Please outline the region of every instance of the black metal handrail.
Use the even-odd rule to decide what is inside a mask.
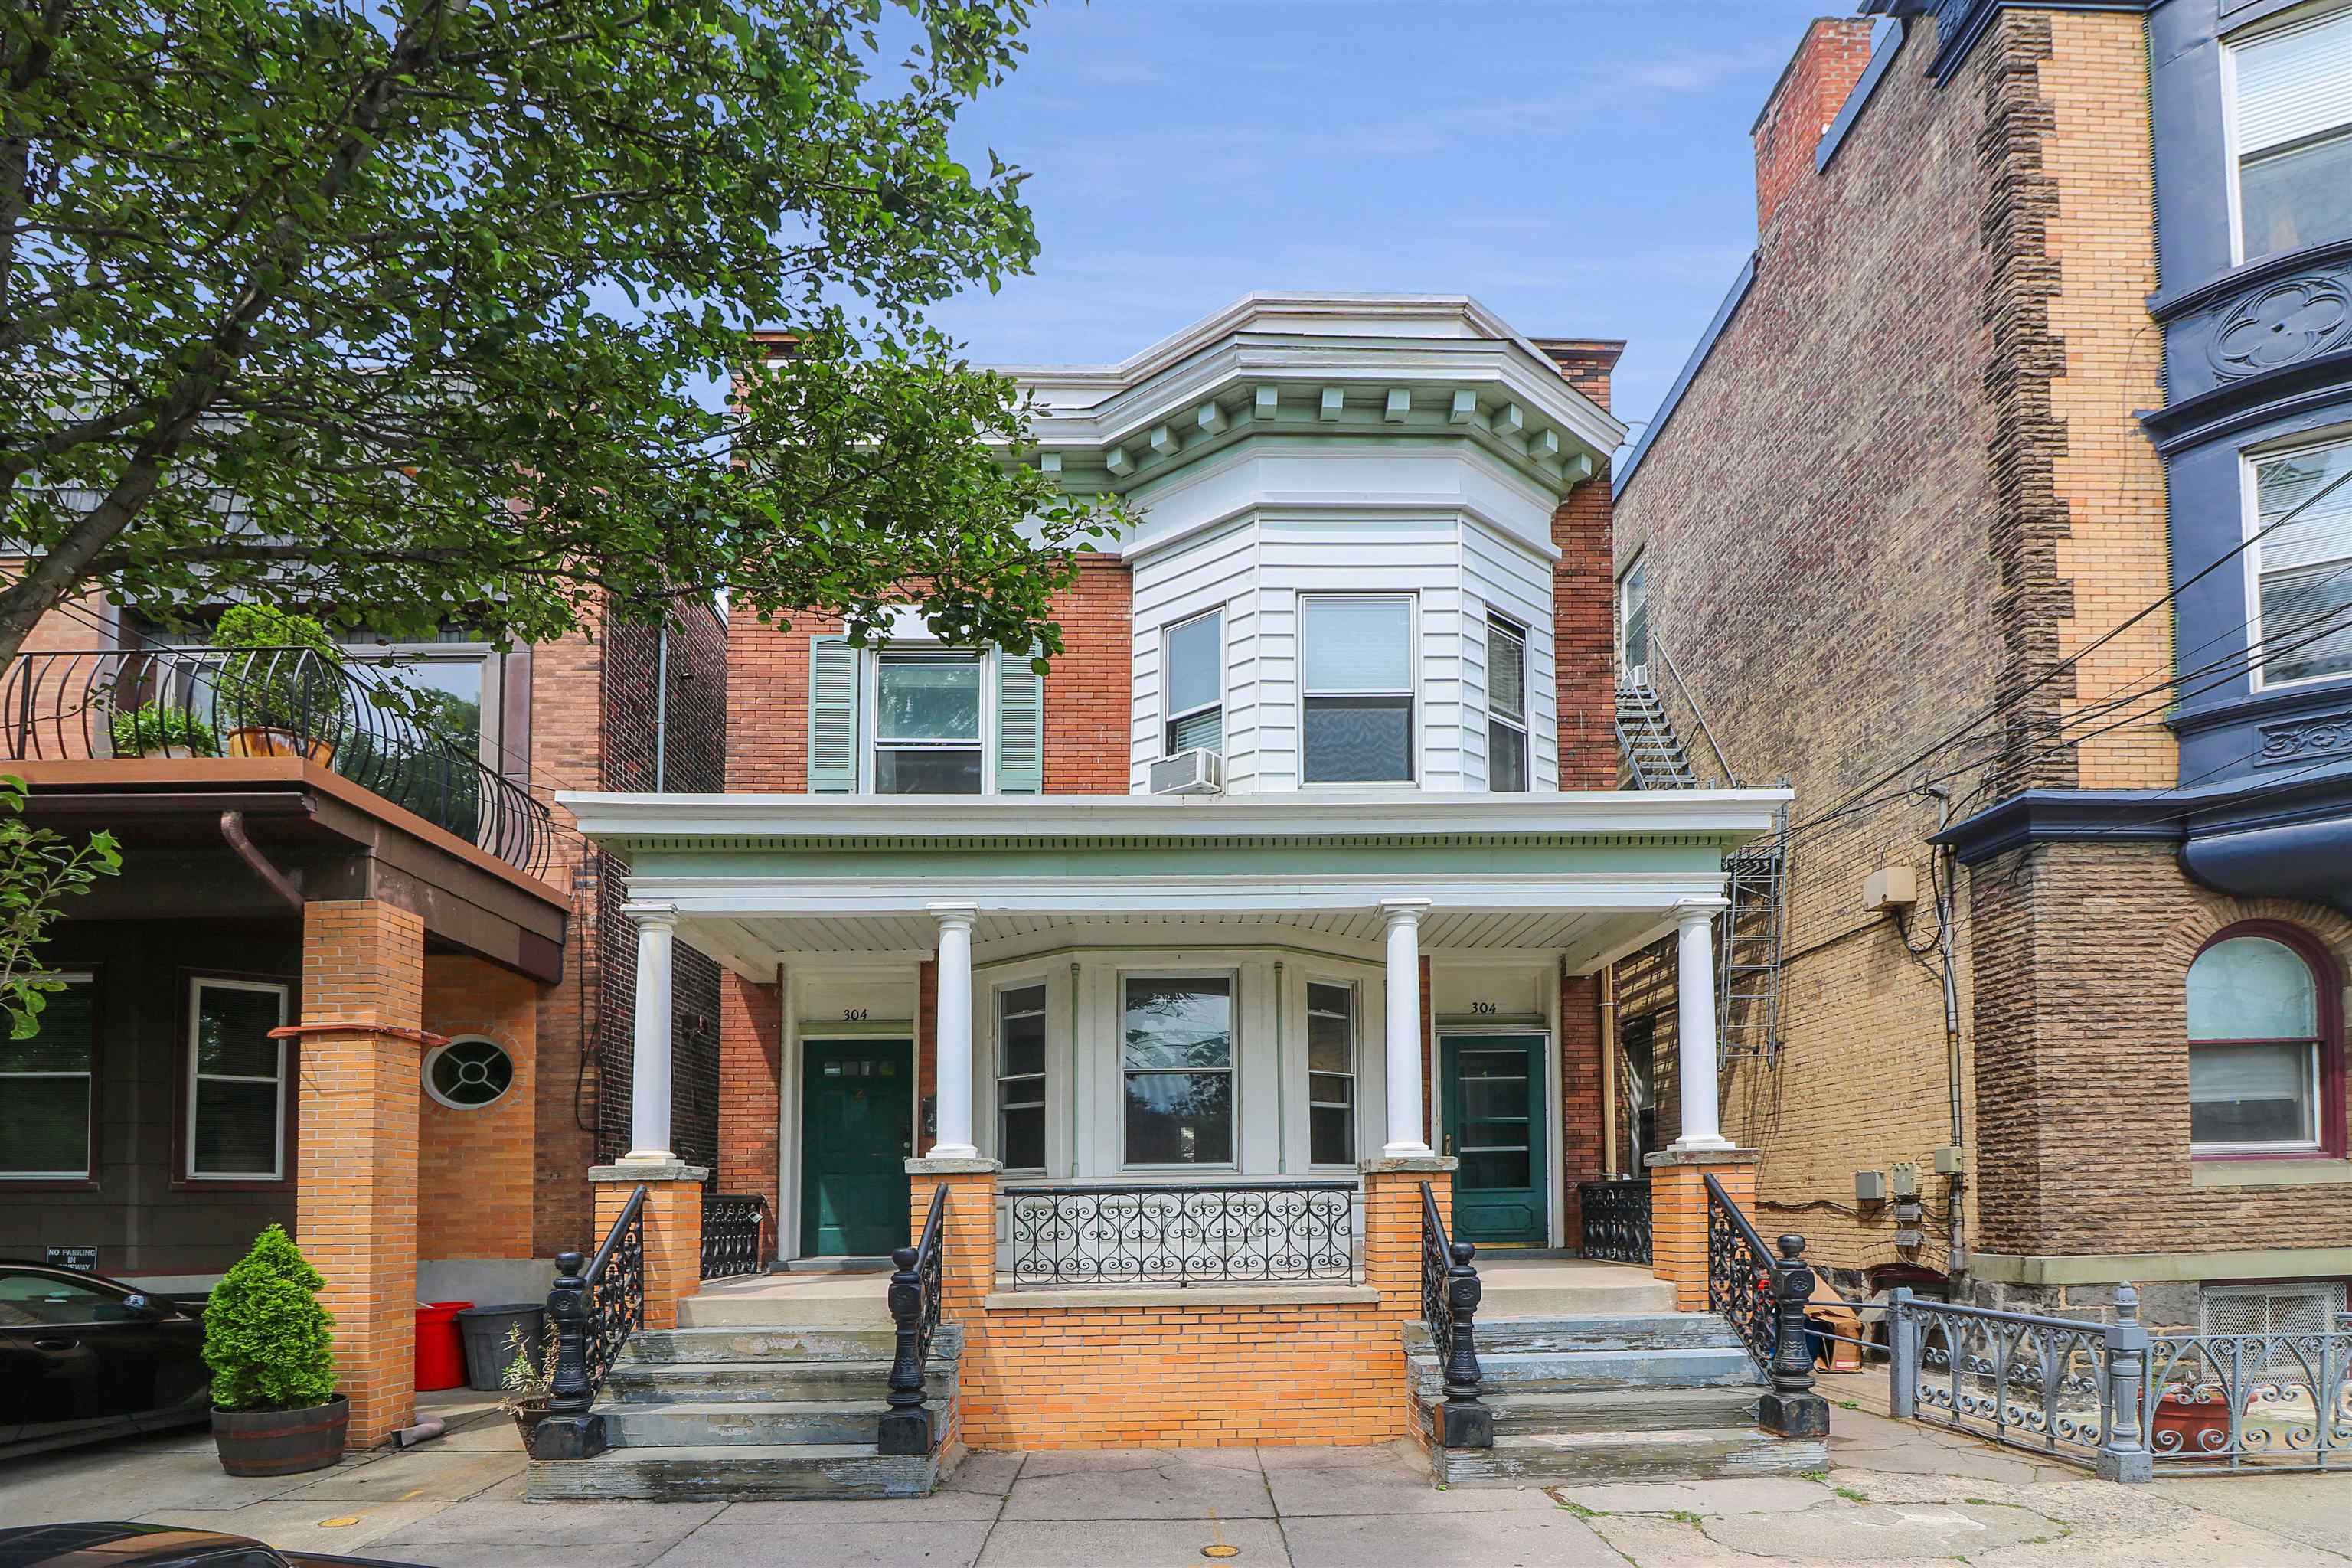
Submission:
[[[1652,1221],[1652,1183],[1646,1178],[1623,1178],[1578,1184],[1578,1192],[1581,1227],[1581,1255],[1589,1259],[1645,1264],[1653,1262]]]
[[[611,1226],[593,1259],[583,1269],[578,1252],[562,1253],[556,1259],[559,1277],[548,1300],[548,1314],[557,1338],[557,1357],[550,1400],[550,1410],[561,1415],[587,1413],[628,1335],[645,1329],[646,1312],[643,1210],[648,1189],[639,1184]]]
[[[936,1186],[917,1246],[893,1251],[894,1272],[887,1299],[896,1327],[896,1347],[889,1380],[888,1407],[880,1423],[877,1450],[883,1455],[925,1455],[932,1451],[935,1436],[931,1414],[926,1405],[929,1353],[941,1319],[946,1184]]]
[[[1781,1235],[1777,1258],[1713,1174],[1704,1176],[1707,1200],[1708,1306],[1730,1324],[1760,1368],[1769,1374],[1772,1392],[1760,1403],[1761,1424],[1782,1436],[1817,1436],[1827,1433],[1827,1402],[1813,1391],[1812,1355],[1807,1332],[1806,1306],[1815,1287],[1815,1274],[1801,1258],[1807,1243],[1801,1235]]]
[[[1445,1403],[1434,1414],[1433,1438],[1441,1447],[1492,1447],[1492,1415],[1480,1399],[1483,1373],[1476,1352],[1475,1318],[1484,1292],[1473,1263],[1476,1250],[1474,1243],[1450,1241],[1431,1183],[1423,1184],[1422,1310],[1444,1382]]]
[[[764,1268],[763,1244],[768,1210],[765,1195],[706,1194],[702,1199],[699,1278],[708,1280],[760,1273]]]
[[[307,758],[533,876],[544,873],[552,856],[552,828],[549,806],[441,733],[401,710],[405,698],[394,666],[373,681],[357,672],[373,661],[340,659],[310,647],[215,647],[153,645],[131,648],[26,653],[15,658],[0,688],[0,758],[26,761],[107,759],[137,756],[285,756]]]
[[[1015,1285],[1230,1284],[1349,1280],[1352,1278],[1355,1184],[1346,1181],[1005,1187],[1011,1211],[1012,1266]]]

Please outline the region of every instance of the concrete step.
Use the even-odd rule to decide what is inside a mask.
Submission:
[[[1488,1318],[1627,1315],[1674,1312],[1675,1297],[1673,1282],[1643,1279],[1630,1270],[1622,1278],[1612,1276],[1598,1281],[1580,1280],[1570,1289],[1532,1276],[1523,1282],[1514,1273],[1498,1270],[1481,1274],[1483,1293],[1479,1317],[1482,1323]]]
[[[1649,1433],[1748,1427],[1755,1426],[1760,1392],[1752,1387],[1701,1387],[1573,1392],[1489,1394],[1484,1397],[1498,1435],[1575,1435],[1610,1431]]]
[[[524,1493],[530,1500],[611,1500],[701,1501],[919,1498],[931,1492],[939,1475],[937,1456],[882,1457],[871,1444],[798,1445],[611,1449],[593,1459],[530,1462]]]
[[[1480,1363],[1486,1389],[1492,1393],[1561,1393],[1609,1389],[1718,1387],[1761,1387],[1764,1379],[1743,1348],[1668,1347],[1654,1349],[1595,1350],[1480,1354]],[[1408,1375],[1417,1398],[1442,1397],[1444,1377],[1433,1354],[1415,1353],[1408,1355]]]
[[[604,1417],[606,1439],[612,1447],[637,1450],[664,1448],[856,1445],[875,1443],[885,1402],[879,1395],[856,1400],[729,1401],[600,1404],[596,1410]]]
[[[784,1274],[719,1282],[677,1304],[681,1328],[760,1328],[830,1326],[888,1330],[892,1321],[887,1306],[887,1276],[840,1271],[806,1274]]]
[[[1713,1314],[1666,1311],[1591,1315],[1514,1317],[1491,1315],[1482,1308],[1475,1320],[1475,1339],[1480,1354],[1587,1350],[1738,1347],[1740,1342],[1727,1324]],[[1407,1351],[1424,1353],[1432,1350],[1427,1326],[1417,1320],[1404,1326]]]
[[[1673,1481],[1795,1474],[1827,1467],[1826,1443],[1820,1439],[1783,1439],[1751,1426],[1667,1431],[1646,1429],[1549,1434],[1497,1434],[1493,1449],[1430,1449],[1435,1479],[1449,1487],[1551,1485],[1566,1482]]]
[[[860,1399],[880,1400],[887,1394],[891,1362],[885,1360],[788,1362],[761,1360],[735,1362],[617,1363],[607,1374],[601,1397],[619,1403]],[[927,1370],[926,1390],[933,1398],[951,1398],[957,1388],[956,1363],[934,1354]]]
[[[896,1336],[893,1329],[819,1325],[743,1328],[691,1328],[642,1331],[630,1335],[617,1358],[620,1363],[656,1363],[890,1360],[895,1353]],[[944,1328],[934,1342],[934,1356],[940,1355],[951,1332]]]

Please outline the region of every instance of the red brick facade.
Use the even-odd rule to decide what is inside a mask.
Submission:
[[[1767,226],[1794,186],[1814,174],[1817,145],[1870,62],[1873,24],[1867,17],[1819,17],[1811,22],[1752,130],[1756,162],[1758,227]]]

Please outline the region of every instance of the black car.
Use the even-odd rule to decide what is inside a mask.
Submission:
[[[280,1551],[249,1538],[169,1525],[110,1522],[88,1522],[0,1530],[0,1568],[309,1568],[347,1564],[351,1568],[410,1568],[414,1565],[347,1556]]]
[[[0,1259],[0,1457],[97,1439],[184,1426],[210,1419],[210,1372],[202,1360],[203,1325],[198,1310],[99,1276],[42,1264]]]

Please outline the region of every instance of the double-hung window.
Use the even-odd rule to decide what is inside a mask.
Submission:
[[[184,1175],[191,1181],[278,1181],[286,1178],[285,1137],[288,1078],[285,1042],[270,1034],[287,1022],[289,990],[283,984],[198,977],[190,982]]]
[[[2314,959],[2272,928],[2239,929],[2207,946],[2190,964],[2186,981],[2190,1142],[2197,1153],[2313,1152],[2321,1149],[2327,1119],[2320,1100],[2325,1059],[2341,1042],[2329,1037],[2338,1025]]]
[[[1042,1172],[1045,1165],[1045,1034],[1046,986],[1040,983],[998,991],[998,1158],[1006,1170]]]
[[[1356,1061],[1355,989],[1350,985],[1310,982],[1307,987],[1310,1161],[1317,1165],[1353,1165],[1356,1161]]]
[[[2337,5],[2231,45],[2224,50],[2241,262],[2352,237],[2352,5]]]
[[[874,790],[879,794],[980,794],[985,789],[982,725],[985,660],[971,651],[884,651],[877,658],[877,691],[873,763]]]
[[[2255,679],[2263,686],[2352,674],[2352,437],[2338,437],[2324,445],[2252,458],[2252,568],[2256,577],[2257,612],[2252,624]]]
[[[1125,1163],[1130,1166],[1228,1165],[1234,1164],[1234,1032],[1233,984],[1230,977],[1171,978],[1130,977],[1123,983],[1122,1063],[1125,1096]]]
[[[1525,629],[1501,617],[1490,616],[1487,623],[1488,787],[1493,792],[1519,793],[1528,790],[1528,736],[1527,705],[1527,651]]]
[[[1415,721],[1413,603],[1408,595],[1317,595],[1301,596],[1303,780],[1307,783],[1409,783],[1413,781]]]
[[[0,1180],[76,1181],[89,1178],[94,1169],[92,1112],[96,1043],[93,976],[88,973],[51,974],[64,988],[46,994],[36,1033],[23,1039],[0,1039]]]
[[[1163,657],[1166,686],[1163,755],[1171,756],[1194,747],[1218,752],[1223,746],[1223,612],[1213,611],[1171,626],[1165,634]]]

